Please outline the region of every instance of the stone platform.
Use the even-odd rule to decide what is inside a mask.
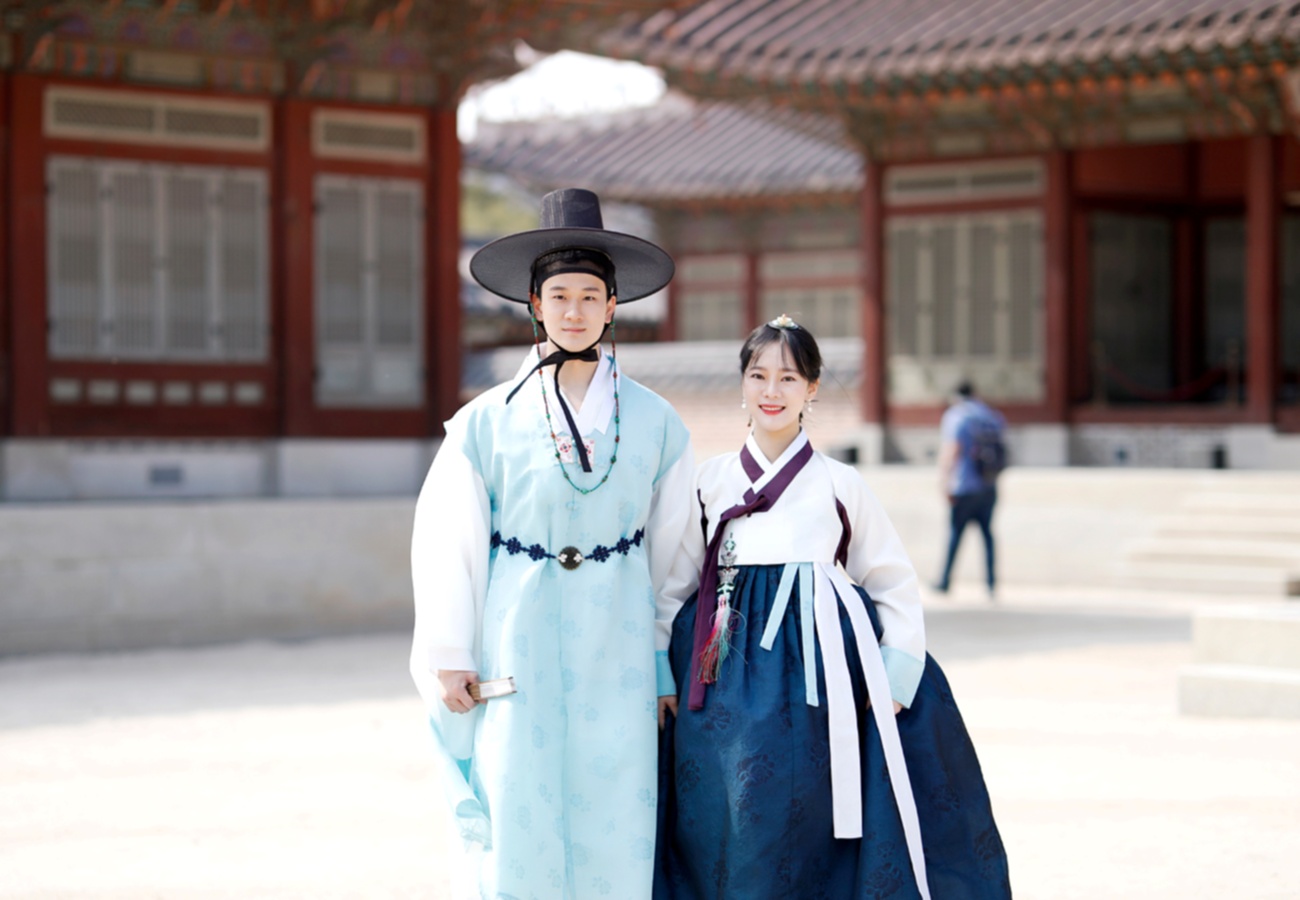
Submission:
[[[1193,622],[1192,664],[1184,668],[1179,675],[1179,709],[1190,715],[1300,719],[1300,603],[1291,603],[1207,608],[1196,611]]]

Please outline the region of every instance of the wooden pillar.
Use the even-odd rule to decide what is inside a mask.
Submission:
[[[1246,218],[1246,357],[1247,415],[1250,422],[1267,423],[1273,420],[1277,391],[1278,369],[1279,287],[1279,167],[1281,148],[1278,137],[1268,134],[1256,134],[1249,138],[1247,153]]]
[[[660,329],[659,340],[669,342],[678,340],[678,330],[679,314],[678,305],[681,299],[680,292],[675,281],[670,281],[666,288],[665,303],[665,315]]]
[[[286,99],[279,107],[280,138],[275,152],[282,162],[275,189],[280,205],[274,222],[278,233],[273,245],[282,255],[279,265],[277,307],[274,314],[280,351],[277,369],[281,411],[279,426],[282,435],[297,437],[314,435],[313,418],[316,356],[314,314],[314,263],[313,208],[315,200],[311,132],[311,106],[306,100]]]
[[[1173,379],[1176,386],[1193,381],[1201,373],[1200,332],[1200,320],[1198,299],[1198,288],[1204,277],[1203,257],[1198,247],[1198,230],[1203,227],[1203,222],[1198,215],[1188,214],[1177,217],[1174,224],[1174,269],[1172,305]]]
[[[459,258],[461,239],[459,223],[461,150],[456,128],[456,106],[434,108],[431,117],[432,171],[430,180],[429,227],[429,270],[427,278],[429,292],[426,358],[430,361],[428,381],[432,433],[441,434],[442,423],[451,417],[460,406],[461,344],[461,320]]]
[[[1091,265],[1090,228],[1089,213],[1077,210],[1071,214],[1070,229],[1073,268],[1070,281],[1071,299],[1069,322],[1071,357],[1069,361],[1070,385],[1070,402],[1080,403],[1095,399],[1094,392],[1092,341]]]
[[[274,407],[273,434],[280,438],[288,433],[287,418],[290,401],[287,361],[290,353],[287,322],[288,299],[291,288],[290,272],[289,218],[294,213],[287,187],[288,172],[298,167],[286,152],[289,124],[285,97],[272,102],[273,153],[269,194],[269,245],[270,263],[268,323],[269,327],[268,356],[272,366],[270,389]]]
[[[679,340],[680,311],[678,307],[682,299],[682,295],[675,277],[666,287],[665,292],[664,316],[658,334],[658,340],[668,342]],[[656,216],[656,230],[661,245],[676,258],[680,247],[678,223],[678,219],[665,211],[659,211]]]
[[[744,305],[744,327],[742,338],[757,327],[761,321],[760,254],[756,246],[752,242],[745,253],[745,280],[743,301]]]
[[[1172,322],[1173,372],[1175,385],[1187,384],[1201,375],[1204,361],[1202,300],[1201,289],[1205,279],[1204,249],[1201,245],[1205,222],[1199,210],[1200,144],[1192,143],[1185,146],[1187,177],[1183,195],[1188,211],[1176,218],[1174,225],[1174,264]]]
[[[12,353],[10,364],[10,421],[13,435],[30,437],[49,435],[46,239],[45,153],[41,142],[44,82],[35,76],[22,74],[10,76],[9,108],[8,209],[9,258],[12,264],[9,274],[10,299],[8,336]]]
[[[1047,179],[1044,214],[1044,260],[1045,264],[1044,305],[1045,400],[1049,421],[1063,424],[1068,420],[1069,402],[1069,377],[1071,361],[1070,323],[1072,184],[1070,176],[1071,160],[1069,151],[1058,149],[1047,153]]]
[[[864,160],[864,182],[861,201],[863,298],[861,313],[863,348],[861,399],[861,412],[863,420],[868,423],[885,424],[887,411],[886,374],[884,251],[884,215],[882,189],[883,166],[867,156]]]
[[[9,254],[8,229],[5,215],[0,215],[0,437],[11,432],[10,412],[12,384],[11,367],[13,346],[9,324],[10,310],[13,294],[10,280],[12,260]],[[0,124],[11,140],[15,133],[9,121],[9,79],[5,73],[0,73]],[[9,202],[8,181],[8,141],[0,142],[0,210],[7,210]]]

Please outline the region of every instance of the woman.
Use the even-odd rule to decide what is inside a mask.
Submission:
[[[536,327],[545,332],[515,378],[470,402],[452,418],[417,503],[412,549],[416,620],[411,670],[428,706],[451,805],[463,838],[483,846],[478,889],[483,897],[644,898],[651,894],[656,811],[656,716],[676,702],[666,657],[670,624],[693,577],[688,567],[674,592],[670,571],[689,523],[693,462],[687,431],[666,401],[622,375],[600,343],[608,330],[612,349],[615,306],[657,292],[674,274],[670,257],[652,243],[603,229],[597,197],[588,191],[564,189],[543,198],[541,228],[496,240],[475,254],[470,270],[482,286],[508,299],[530,304]],[[480,701],[470,690],[482,679],[516,691]]]
[[[751,412],[752,431],[743,449],[702,464],[697,480],[701,529],[688,552],[704,560],[698,595],[687,602],[674,623],[670,656],[684,707],[663,736],[660,846],[655,895],[661,898],[965,898],[1003,898],[1010,894],[1004,853],[973,748],[941,671],[926,654],[917,575],[883,509],[853,469],[813,452],[800,422],[816,395],[822,362],[814,337],[785,316],[753,331],[740,351],[743,405]]]

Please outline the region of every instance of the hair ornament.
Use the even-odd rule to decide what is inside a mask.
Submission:
[[[784,313],[767,323],[771,327],[778,329],[799,329],[800,327],[794,320]]]

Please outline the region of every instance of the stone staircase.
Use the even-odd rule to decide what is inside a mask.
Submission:
[[[1246,595],[1279,597],[1300,596],[1300,478],[1292,476],[1264,476],[1215,485],[1187,495],[1176,510],[1161,518],[1150,536],[1132,541],[1126,548],[1123,563],[1124,576],[1133,586],[1233,596]]]
[[[1190,715],[1300,719],[1300,604],[1286,603],[1210,608],[1198,612],[1193,619],[1193,661],[1179,676],[1179,710]]]

